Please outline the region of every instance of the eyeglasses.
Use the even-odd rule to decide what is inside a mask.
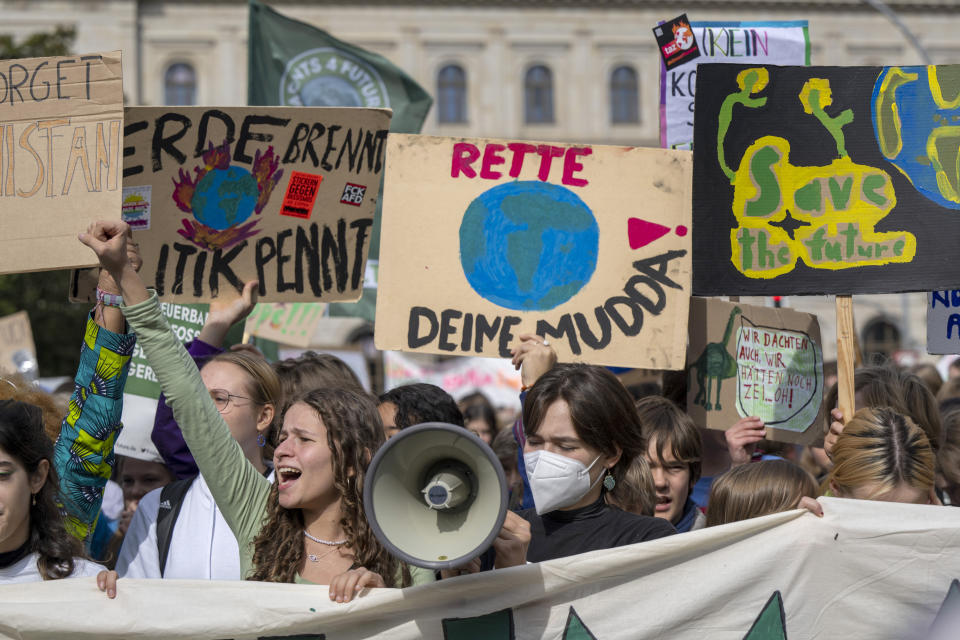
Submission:
[[[225,414],[229,412],[231,400],[234,400],[233,405],[236,406],[244,406],[246,405],[236,403],[235,400],[250,400],[250,398],[229,393],[228,391],[221,389],[211,389],[209,393],[215,404],[217,409],[220,414]]]

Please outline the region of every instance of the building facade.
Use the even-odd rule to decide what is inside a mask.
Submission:
[[[339,38],[384,55],[415,78],[437,100],[422,132],[438,135],[572,141],[647,146],[659,145],[659,56],[651,28],[685,10],[691,20],[809,20],[812,45],[811,60],[814,65],[920,64],[923,60],[897,26],[863,0],[822,0],[818,2],[695,0],[682,4],[640,0],[524,0],[388,2],[273,1],[268,3],[286,15],[324,29]],[[20,37],[62,25],[75,27],[77,52],[123,49],[125,92],[129,104],[246,104],[247,3],[243,0],[0,0],[1,31]],[[858,330],[867,351],[923,350],[925,338],[925,301],[922,293],[902,296],[859,296],[855,299]],[[892,0],[887,2],[936,63],[960,62],[960,3],[955,0]],[[832,300],[818,299],[793,300],[793,307],[820,311],[825,336],[832,335]]]

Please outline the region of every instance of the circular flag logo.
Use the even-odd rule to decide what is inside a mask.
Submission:
[[[386,87],[376,68],[361,59],[334,48],[325,47],[302,52],[289,61],[280,82],[280,104],[284,106],[334,106],[380,108],[390,108],[390,103]]]

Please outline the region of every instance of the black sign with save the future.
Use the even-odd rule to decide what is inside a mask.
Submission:
[[[700,53],[696,39],[686,14],[683,14],[675,18],[659,25],[653,29],[666,69],[669,70],[679,65],[699,57]]]

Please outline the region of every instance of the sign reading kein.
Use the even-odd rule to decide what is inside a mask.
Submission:
[[[689,154],[668,150],[393,135],[389,137],[385,208],[376,330],[377,348],[437,353],[506,357],[520,334],[535,333],[548,339],[562,358],[612,365],[670,369],[683,367],[689,285]]]
[[[120,179],[123,112],[121,53],[117,52],[3,61],[0,65],[0,191],[3,236],[0,240],[0,273],[21,272],[91,266],[91,255],[75,238],[99,217],[115,217],[121,203]]]
[[[942,267],[943,257],[954,251],[954,239],[960,236],[960,184],[955,165],[960,136],[954,121],[960,117],[960,74],[956,66],[904,67],[795,67],[711,65],[700,70],[696,105],[694,215],[696,221],[694,290],[697,295],[859,293],[909,291],[960,285],[960,274]]]
[[[688,411],[697,424],[716,429],[727,429],[741,417],[754,416],[761,418],[769,431],[769,439],[807,444],[823,434],[811,427],[817,419],[823,395],[823,379],[819,324],[815,316],[786,309],[775,309],[704,298],[693,298],[690,307],[690,337],[687,357],[690,370],[688,386]]]
[[[144,257],[143,273],[164,300],[187,302],[237,296],[245,281],[257,278],[262,301],[325,301],[356,300],[361,294],[373,215],[384,158],[390,111],[366,109],[260,107],[227,108],[132,108],[126,110],[124,189],[132,208],[123,212],[138,215],[135,231]],[[341,206],[342,186],[348,179],[369,185],[365,198],[350,207]]]

